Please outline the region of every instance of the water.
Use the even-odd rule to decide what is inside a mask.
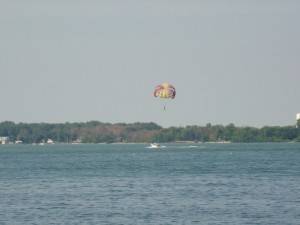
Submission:
[[[59,145],[46,146],[14,145],[0,146],[0,224],[94,224],[142,225],[147,224],[159,225],[178,224],[283,224],[300,224],[300,144],[285,143],[287,144],[201,144],[192,146],[170,144],[163,150],[146,149],[146,145]]]

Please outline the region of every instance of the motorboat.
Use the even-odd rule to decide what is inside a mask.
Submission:
[[[149,146],[145,148],[154,149],[159,149],[166,148],[166,146],[163,146],[157,143],[150,143],[150,146]]]
[[[156,143],[150,143],[149,149],[150,148],[160,148],[161,147],[160,144]]]

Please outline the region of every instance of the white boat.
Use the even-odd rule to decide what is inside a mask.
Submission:
[[[150,148],[160,148],[161,147],[160,144],[156,143],[150,143],[149,149]]]
[[[150,143],[150,146],[146,147],[152,149],[157,149],[166,148],[166,146],[161,146],[160,144],[156,143]]]

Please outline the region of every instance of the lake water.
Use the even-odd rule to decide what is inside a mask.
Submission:
[[[147,149],[144,144],[104,145],[53,145],[49,146],[13,145],[0,146],[0,224],[35,224],[39,225],[54,224],[110,224],[139,225],[150,224],[157,225],[180,224],[269,224],[283,225],[300,224],[300,144],[286,143],[284,144],[201,144],[192,146],[181,144],[167,144],[167,148],[161,150]]]

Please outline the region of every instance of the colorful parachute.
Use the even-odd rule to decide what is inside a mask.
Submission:
[[[156,86],[154,93],[154,97],[158,97],[162,99],[174,99],[176,95],[176,90],[174,86],[168,83],[163,83],[163,84]],[[164,105],[164,110],[166,110],[166,105]]]
[[[160,85],[159,85],[155,88],[154,95],[156,97],[167,99],[169,98],[170,99],[174,99],[176,95],[176,91],[175,87],[168,83],[164,83]]]

